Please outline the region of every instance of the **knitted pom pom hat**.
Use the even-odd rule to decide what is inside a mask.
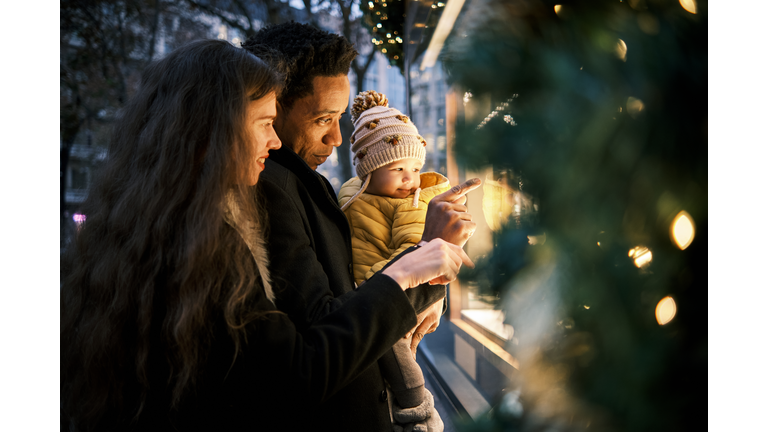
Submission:
[[[354,154],[353,163],[356,167],[357,176],[364,182],[359,192],[354,195],[341,209],[344,210],[366,189],[370,181],[370,173],[380,167],[405,158],[415,158],[425,163],[426,151],[426,142],[410,119],[395,108],[389,108],[386,96],[375,91],[370,90],[359,93],[355,98],[352,108],[352,118],[355,128],[350,140]]]

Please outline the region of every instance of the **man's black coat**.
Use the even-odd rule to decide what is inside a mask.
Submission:
[[[271,275],[279,309],[287,313],[299,331],[334,310],[346,300],[355,288],[352,272],[352,257],[350,228],[345,216],[338,206],[335,194],[328,180],[313,170],[298,156],[284,145],[280,150],[272,151],[258,182],[261,203],[265,203],[268,222],[267,235]],[[297,407],[297,416],[305,417],[308,430],[324,425],[339,431],[390,431],[391,427],[384,381],[378,366],[374,364],[349,384],[319,406],[311,407]],[[445,296],[445,286],[424,285],[406,292],[417,314],[424,311],[427,307]]]

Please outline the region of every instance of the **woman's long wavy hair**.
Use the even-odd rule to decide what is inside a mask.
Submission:
[[[212,337],[209,327],[213,319],[224,319],[237,348],[240,344],[245,323],[254,318],[246,304],[259,285],[251,253],[233,230],[226,227],[221,213],[226,193],[232,189],[245,214],[258,215],[252,188],[243,184],[256,156],[246,125],[248,102],[282,90],[283,77],[249,52],[223,41],[206,40],[193,42],[170,53],[145,69],[139,90],[123,110],[115,126],[106,163],[100,170],[82,209],[87,217],[63,261],[61,299],[61,395],[63,416],[88,430],[104,419],[128,421],[138,418],[149,396],[150,377],[159,373],[148,366],[150,357],[163,364],[173,408],[193,389],[198,371],[204,365]]]

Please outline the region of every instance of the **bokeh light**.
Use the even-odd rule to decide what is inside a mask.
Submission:
[[[636,267],[641,268],[647,267],[651,263],[652,259],[652,254],[650,250],[646,247],[642,246],[637,246],[629,251],[628,256],[633,259]]]
[[[627,50],[627,46],[626,44],[622,39],[618,39],[616,46],[616,53],[617,57],[624,61],[626,61]]]
[[[660,300],[657,305],[655,311],[656,319],[659,325],[664,325],[668,323],[675,317],[676,313],[676,304],[673,298],[668,296]]]
[[[674,219],[670,227],[670,234],[672,241],[676,244],[679,249],[684,250],[691,244],[695,236],[695,228],[692,217],[686,211],[680,211]]]
[[[554,6],[554,10],[558,15],[562,7],[563,6],[559,5],[560,4]]]
[[[697,5],[695,0],[679,0],[680,4],[686,11],[690,13],[695,14],[697,13]]]
[[[514,211],[514,201],[507,198],[512,195],[513,191],[504,185],[502,181],[497,181],[487,177],[483,184],[483,193],[482,204],[483,214],[488,225],[492,231],[499,231],[509,218]]]
[[[627,101],[627,111],[632,118],[636,118],[644,109],[644,103],[639,98],[629,97]]]

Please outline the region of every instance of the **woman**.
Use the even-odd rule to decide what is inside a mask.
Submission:
[[[443,283],[454,279],[462,262],[471,263],[461,249],[436,239],[369,280],[343,307],[300,334],[286,316],[274,309],[256,202],[251,195],[269,151],[281,145],[273,129],[276,95],[281,89],[281,78],[258,58],[223,41],[199,41],[180,48],[146,69],[139,89],[116,123],[108,157],[83,208],[87,218],[69,251],[61,295],[61,392],[63,429],[78,430],[222,430],[290,428],[291,419],[301,415],[302,407],[323,401],[370,365],[416,324],[416,316],[403,291],[426,281]]]

